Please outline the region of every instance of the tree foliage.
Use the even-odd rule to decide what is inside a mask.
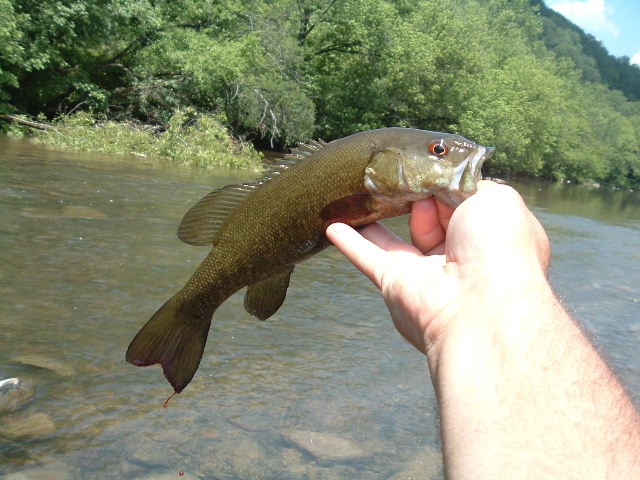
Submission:
[[[584,80],[591,82],[601,82],[613,89],[622,91],[629,100],[640,101],[640,67],[630,64],[628,56],[618,58],[608,53],[605,47],[593,36],[585,32],[558,13],[544,5],[541,0],[531,0],[531,4],[540,10],[544,25],[544,33],[543,37],[545,45],[558,56],[570,59],[581,73]]]
[[[262,146],[281,147],[319,136],[327,140],[365,129],[397,125],[456,132],[498,149],[488,167],[493,174],[543,176],[556,179],[636,186],[640,177],[640,75],[640,69],[608,55],[600,44],[536,0],[43,0],[0,0],[0,113],[15,112],[53,117],[82,109],[117,120],[145,122],[169,130],[178,112],[187,110],[226,119],[228,128],[237,136]]]

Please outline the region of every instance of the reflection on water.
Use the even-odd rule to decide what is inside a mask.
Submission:
[[[39,467],[57,478],[280,478],[441,478],[434,397],[422,358],[398,336],[375,289],[332,248],[296,268],[285,306],[267,322],[259,322],[244,312],[241,295],[232,296],[216,313],[203,360],[192,384],[165,409],[161,404],[172,391],[158,368],[137,369],[124,362],[124,352],[133,335],[155,310],[181,286],[207,251],[180,243],[174,233],[185,210],[210,189],[252,178],[247,172],[195,170],[152,161],[47,151],[22,142],[0,139],[0,213],[2,217],[0,288],[0,378],[21,377],[36,387],[25,407],[0,418],[0,475]],[[636,354],[639,337],[640,214],[636,196],[619,192],[586,192],[576,188],[517,185],[550,232],[555,252],[551,275],[558,292],[589,329],[637,398],[640,393],[640,364]],[[405,218],[389,222],[395,228],[404,230]]]
[[[605,223],[638,228],[640,192],[632,192],[620,190],[566,184],[531,181],[527,183],[515,182],[514,186],[526,197],[530,204],[535,205],[538,210],[561,215],[579,215]]]

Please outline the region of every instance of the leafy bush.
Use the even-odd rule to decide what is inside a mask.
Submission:
[[[117,122],[94,116],[85,112],[59,117],[54,123],[54,128],[39,132],[36,137],[42,143],[81,150],[163,157],[182,163],[196,165],[201,167],[220,166],[260,169],[261,157],[251,144],[238,141],[232,138],[223,124],[223,118],[214,115],[198,114],[191,110],[177,110],[170,119],[166,128],[155,127],[133,122]]]

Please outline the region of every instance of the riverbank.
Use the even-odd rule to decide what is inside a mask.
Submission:
[[[84,112],[61,116],[50,122],[18,116],[0,115],[0,121],[9,122],[8,134],[31,137],[35,142],[49,147],[106,153],[135,155],[142,158],[151,157],[168,159],[176,163],[201,167],[226,167],[261,171],[271,158],[281,158],[282,152],[257,150],[253,143],[234,138],[225,126],[224,117],[220,115],[200,114],[191,109],[176,111],[165,125],[154,125],[128,120],[118,121],[110,120]],[[590,180],[578,181],[556,177],[500,174],[493,178],[495,166],[489,163],[482,168],[486,178],[513,181],[540,181],[562,184],[578,184],[591,189],[619,190],[633,192],[639,189],[639,185],[621,185]]]
[[[151,157],[166,158],[177,163],[194,165],[200,167],[211,167],[218,166],[256,170],[261,170],[262,156],[250,142],[244,142],[232,137],[224,125],[224,118],[218,115],[200,114],[188,109],[176,111],[165,125],[151,125],[130,121],[116,121],[94,116],[84,112],[61,116],[50,123],[18,117],[3,116],[3,120],[12,122],[10,133],[17,135],[27,135],[37,142],[49,146],[85,151],[120,154],[130,154],[141,157]]]

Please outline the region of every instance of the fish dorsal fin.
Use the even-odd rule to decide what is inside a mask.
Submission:
[[[308,143],[300,143],[291,153],[284,156],[277,164],[271,165],[264,175],[253,182],[236,185],[229,185],[220,189],[210,192],[187,211],[182,220],[178,229],[178,236],[181,241],[195,246],[216,245],[218,241],[218,236],[220,229],[227,221],[232,212],[251,194],[273,178],[279,175],[298,162],[324,147],[327,143],[321,140]]]
[[[308,143],[299,143],[296,148],[292,148],[291,153],[285,155],[284,158],[285,161],[289,161],[294,163],[302,159],[307,157],[321,149],[328,144],[322,140],[312,141]]]
[[[244,300],[244,306],[246,311],[261,320],[265,320],[275,313],[280,307],[284,301],[289,284],[291,274],[294,270],[294,266],[290,266],[272,276],[257,283],[250,285],[247,289]]]
[[[178,237],[185,243],[198,246],[216,244],[220,227],[225,224],[231,214],[260,184],[230,185],[209,193],[188,210],[182,220],[178,229]]]

